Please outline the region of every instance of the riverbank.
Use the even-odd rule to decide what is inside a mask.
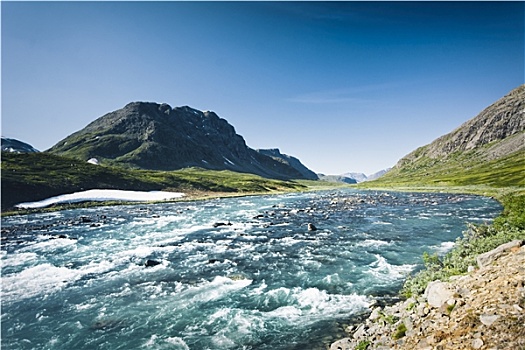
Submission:
[[[525,247],[522,240],[516,240],[505,246],[501,246],[485,255],[485,260],[478,259],[479,266],[468,274],[451,278],[450,282],[435,281],[429,284],[422,296],[413,297],[388,307],[373,307],[370,316],[361,324],[348,330],[351,336],[333,343],[329,350],[378,349],[520,349],[525,346],[525,290],[524,286],[525,272]]]
[[[347,328],[348,337],[333,343],[330,348],[334,350],[367,349],[464,349],[519,348],[525,345],[524,321],[525,305],[525,291],[523,287],[525,279],[524,247],[518,249],[516,244],[513,249],[505,251],[505,257],[489,266],[479,266],[479,256],[514,239],[522,245],[525,238],[525,197],[523,189],[507,188],[499,189],[484,187],[482,192],[478,185],[473,188],[453,188],[454,192],[471,193],[489,195],[502,203],[504,210],[492,225],[470,226],[463,238],[457,240],[454,248],[443,258],[428,255],[424,256],[426,268],[414,276],[408,278],[401,293],[409,299],[386,307],[372,307],[370,316],[365,321]],[[446,289],[453,291],[440,305],[431,306],[428,296],[430,285],[441,285],[432,281],[439,280],[448,282]],[[401,190],[416,190],[412,186]],[[446,187],[440,191],[449,192]],[[419,187],[418,190],[429,189]],[[507,347],[512,343],[515,347]]]
[[[216,191],[192,189],[185,189],[180,192],[172,192],[184,195],[166,200],[137,201],[117,200],[101,200],[93,201],[87,200],[68,203],[59,203],[50,205],[45,207],[25,208],[11,208],[0,213],[1,216],[23,215],[30,214],[82,208],[125,205],[138,205],[153,204],[175,202],[188,202],[226,198],[271,195],[276,195],[288,193],[318,191],[350,187],[345,184],[330,183],[321,181],[301,180],[295,180],[294,183],[301,187],[301,191],[297,187],[286,189],[268,189],[265,191]]]

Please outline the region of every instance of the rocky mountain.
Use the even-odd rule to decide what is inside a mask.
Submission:
[[[345,173],[339,176],[341,176],[347,178],[354,179],[357,183],[362,182],[367,180],[367,176],[363,173],[351,172],[347,173]]]
[[[386,168],[388,169],[384,169],[372,174],[367,176],[366,181],[370,181],[375,180],[381,177],[387,173],[392,168]]]
[[[314,180],[319,180],[318,176],[312,171],[302,164],[300,160],[292,156],[287,155],[281,153],[279,149],[275,148],[276,149],[256,149],[259,153],[272,158],[275,160],[285,163],[292,167],[302,174],[305,179]]]
[[[525,149],[524,133],[525,129],[525,85],[522,85],[488,107],[475,117],[471,119],[450,133],[438,138],[430,144],[417,149],[400,160],[396,166],[398,168],[425,158],[436,159],[448,158],[459,152],[478,150],[482,151],[481,157],[488,161],[499,158],[517,151]]]
[[[87,161],[92,158],[98,159],[99,163],[154,170],[173,170],[190,167],[251,173],[269,178],[284,179],[301,179],[308,178],[303,169],[299,171],[290,164],[293,160],[284,161],[278,157],[269,156],[248,147],[243,137],[237,134],[233,126],[213,112],[196,110],[187,106],[173,108],[168,105],[148,102],[131,102],[123,108],[107,114],[97,119],[81,130],[60,141],[48,151],[55,154],[71,157]]]
[[[503,186],[525,185],[525,177],[523,173],[525,166],[525,85],[521,85],[497,101],[450,133],[440,137],[428,145],[419,148],[401,159],[394,168],[381,178],[380,182],[415,182],[431,184],[441,184],[464,185],[483,184]]]
[[[375,180],[386,174],[390,169],[390,168],[382,170],[377,172],[370,175],[366,175],[363,173],[346,173],[339,175],[323,175],[323,179],[326,181],[339,182],[352,183],[356,183]]]
[[[352,184],[356,184],[357,182],[355,179],[341,175],[333,175],[317,174],[319,179],[323,181],[330,182],[341,183]]]
[[[2,152],[21,153],[32,153],[39,152],[39,151],[30,145],[21,141],[15,139],[3,137],[1,137],[1,148]]]

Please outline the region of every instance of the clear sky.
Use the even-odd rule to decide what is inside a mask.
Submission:
[[[230,122],[251,148],[280,148],[281,152],[295,156],[315,172],[338,174],[353,171],[369,174],[394,165],[402,156],[457,127],[524,82],[525,2],[25,2],[1,1],[2,136],[20,139],[43,151],[105,113],[121,108],[131,101],[149,101],[213,111]]]

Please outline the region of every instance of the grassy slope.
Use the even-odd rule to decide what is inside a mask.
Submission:
[[[525,239],[525,151],[519,151],[498,159],[487,162],[480,161],[475,152],[471,151],[463,154],[452,154],[448,158],[437,160],[426,158],[393,170],[378,180],[359,184],[360,188],[367,188],[426,191],[436,191],[470,193],[492,196],[503,204],[504,210],[492,225],[469,226],[462,237],[458,239],[453,250],[442,258],[425,254],[423,258],[426,268],[415,275],[408,278],[402,292],[406,296],[422,293],[428,282],[438,279],[445,280],[454,275],[465,273],[469,265],[475,266],[475,259],[477,255],[495,248],[500,245],[514,239]]]
[[[484,162],[475,156],[475,152],[468,152],[460,154],[453,154],[445,159],[433,159],[427,158],[401,168],[395,168],[378,180],[366,183],[366,186],[383,187],[393,186],[397,187],[404,186],[417,186],[421,187],[428,186],[486,186],[494,188],[514,187],[519,188],[525,187],[525,151],[517,151],[500,159]]]
[[[159,171],[135,170],[104,166],[99,166],[76,160],[45,153],[21,154],[2,153],[1,169],[2,173],[2,211],[18,203],[22,202],[39,200],[61,194],[91,189],[156,190],[168,190],[185,192],[198,191],[242,193],[261,193],[277,191],[306,190],[307,186],[298,182],[267,179],[255,175],[238,173],[227,171],[213,171],[193,168],[174,171]]]

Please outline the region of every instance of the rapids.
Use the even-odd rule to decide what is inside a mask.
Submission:
[[[209,201],[89,208],[2,218],[2,291],[1,346],[6,349],[243,349],[323,349],[334,337],[341,336],[341,324],[367,309],[371,301],[397,292],[407,274],[421,268],[423,252],[444,254],[466,227],[466,222],[490,222],[501,210],[501,205],[489,198],[466,195],[339,190],[335,191],[207,200]],[[308,231],[308,223],[315,224],[317,231]]]

